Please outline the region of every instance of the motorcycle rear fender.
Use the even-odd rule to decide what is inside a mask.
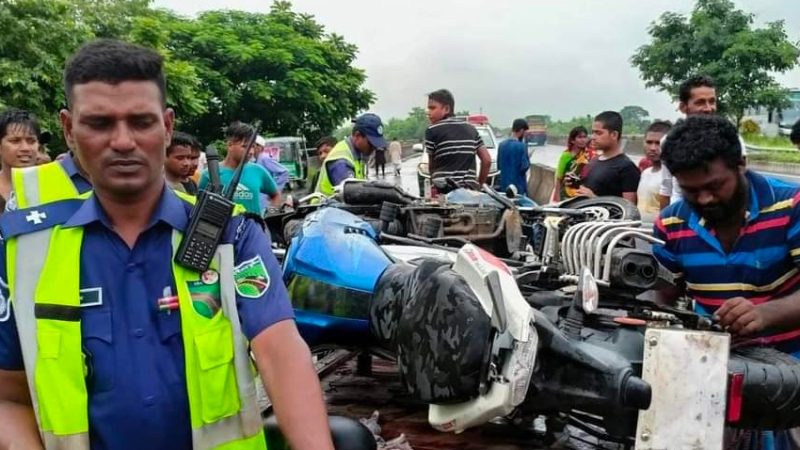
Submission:
[[[531,326],[534,320],[533,311],[522,295],[508,267],[496,257],[472,244],[466,244],[458,253],[453,269],[463,277],[479,299],[484,310],[488,316],[492,318],[492,324],[495,329],[503,332],[501,325],[505,325],[514,339],[521,342],[527,342],[533,330]],[[503,302],[499,306],[505,312],[506,324],[499,323],[503,320],[494,313],[496,309],[491,292],[486,281],[490,274],[496,274],[500,286],[501,298],[495,300]]]
[[[535,328],[533,311],[522,296],[507,266],[495,257],[474,245],[469,244],[460,249],[453,267],[467,282],[478,298],[485,313],[492,318],[492,325],[497,331],[495,340],[511,338],[510,351],[501,354],[502,367],[490,369],[488,391],[466,402],[448,405],[429,405],[429,423],[438,430],[458,433],[470,427],[483,424],[495,417],[509,415],[526,397],[535,364],[539,341]],[[500,292],[491,292],[486,279],[493,279]]]
[[[538,338],[533,328],[526,342],[515,342],[511,353],[506,360],[499,377],[491,385],[487,393],[462,403],[447,405],[430,404],[428,420],[432,427],[440,431],[459,433],[471,427],[481,425],[496,417],[507,416],[517,408],[525,398],[528,390],[536,358],[538,343]]]

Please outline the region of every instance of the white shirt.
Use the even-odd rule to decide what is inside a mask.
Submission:
[[[660,213],[660,206],[658,197],[662,183],[662,174],[663,168],[654,171],[654,167],[650,167],[642,171],[637,191],[637,206],[640,212],[641,218],[643,222],[653,223]]]

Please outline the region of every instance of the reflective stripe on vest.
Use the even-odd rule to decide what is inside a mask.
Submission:
[[[89,450],[88,397],[86,390],[80,326],[79,269],[83,228],[52,228],[10,239],[8,243],[8,274],[21,346],[34,408],[46,450]],[[226,449],[263,450],[266,446],[261,420],[256,401],[254,375],[250,362],[247,341],[242,332],[236,305],[233,272],[233,245],[220,245],[214,259],[220,269],[221,311],[209,319],[194,310],[187,282],[198,280],[200,275],[173,263],[173,269],[179,300],[193,443],[194,450]],[[173,249],[177,248],[181,233],[173,231]]]
[[[12,185],[18,209],[23,209],[57,201],[77,198],[79,194],[77,189],[62,165],[56,161],[38,166],[12,169]]]
[[[329,179],[327,167],[331,162],[338,160],[343,159],[353,166],[356,179],[366,179],[363,162],[355,159],[346,140],[342,140],[333,148],[325,160],[320,169],[320,173],[315,191],[323,194],[329,197],[335,194],[334,187]]]

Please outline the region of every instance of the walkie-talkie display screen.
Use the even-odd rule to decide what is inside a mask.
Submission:
[[[200,191],[195,204],[185,233],[176,253],[175,261],[185,267],[201,272],[206,271],[210,265],[222,237],[222,232],[229,222],[236,204],[232,200],[245,164],[246,158],[242,160],[236,169],[228,187],[224,192],[220,192],[222,188],[219,182],[218,165],[219,156],[213,148],[208,149],[207,155],[210,183],[207,189]],[[258,131],[256,126],[248,142],[247,147],[248,151],[254,144]]]
[[[204,221],[198,221],[196,229],[199,233],[212,239],[215,238],[220,228],[214,224]]]

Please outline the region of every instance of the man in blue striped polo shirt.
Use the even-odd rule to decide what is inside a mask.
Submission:
[[[717,315],[723,326],[737,338],[753,339],[758,344],[769,345],[800,357],[800,207],[800,188],[746,170],[736,129],[727,119],[716,116],[692,116],[675,127],[663,145],[662,160],[674,175],[684,193],[684,199],[666,208],[655,224],[655,236],[665,241],[664,246],[654,246],[654,253],[664,267],[674,273],[680,285],[695,301],[698,312]],[[664,297],[667,302],[683,292],[678,290]]]
[[[749,344],[771,346],[800,358],[800,188],[746,169],[736,128],[727,119],[717,116],[691,116],[674,127],[662,147],[661,159],[676,179],[683,192],[683,199],[664,209],[655,224],[655,236],[666,243],[653,246],[654,253],[663,266],[675,275],[679,287],[671,292],[662,292],[662,301],[670,302],[683,292],[693,297],[697,312],[716,315],[735,340],[747,340]],[[795,448],[787,431],[759,433],[759,439],[740,443],[746,447],[783,450]]]

